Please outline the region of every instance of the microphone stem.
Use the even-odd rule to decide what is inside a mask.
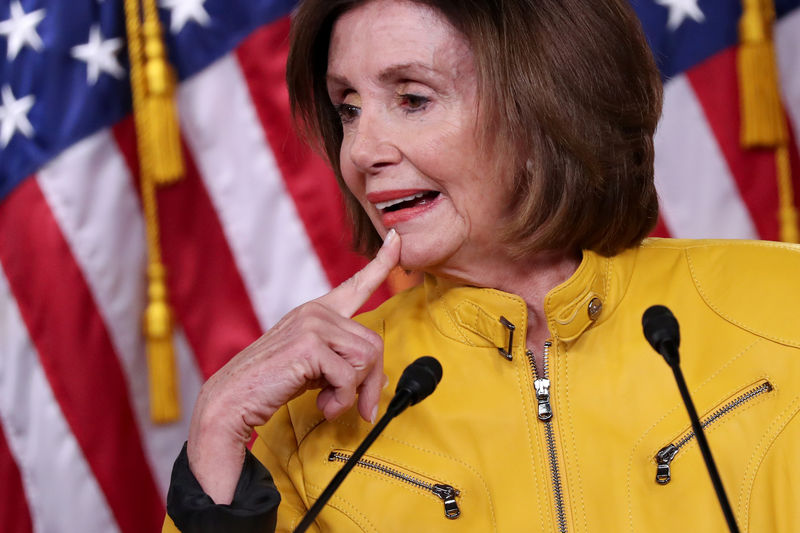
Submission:
[[[313,522],[324,506],[345,478],[392,419],[409,406],[412,399],[411,393],[402,389],[391,401],[386,412],[380,419],[340,470],[335,475],[295,529],[293,533],[304,533]]]
[[[673,371],[680,393],[688,412],[695,435],[710,476],[729,529],[731,533],[739,533],[738,527],[713,458],[696,410],[690,395],[681,370],[677,363],[670,366]]]

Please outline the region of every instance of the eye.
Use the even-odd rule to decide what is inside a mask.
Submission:
[[[342,123],[345,124],[350,122],[357,118],[360,112],[360,108],[356,106],[349,104],[343,103],[335,106],[335,110],[339,116]]]
[[[424,110],[430,102],[429,98],[420,95],[412,94],[399,94],[399,100],[400,106],[404,108],[408,112],[412,112]]]

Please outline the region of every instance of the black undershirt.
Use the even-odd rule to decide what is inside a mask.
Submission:
[[[174,463],[167,499],[167,512],[179,530],[185,533],[271,533],[275,531],[277,519],[277,509],[280,502],[280,496],[267,469],[247,450],[241,473],[234,494],[233,501],[229,504],[217,504],[205,493],[189,467],[186,443]]]

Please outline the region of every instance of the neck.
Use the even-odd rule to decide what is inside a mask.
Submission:
[[[544,311],[544,300],[548,292],[568,279],[576,270],[580,262],[580,256],[575,254],[560,252],[547,252],[538,255],[530,260],[515,263],[514,273],[496,286],[498,289],[520,295],[526,303],[528,314],[526,345],[539,357],[543,344],[550,336]]]
[[[518,295],[525,301],[528,311],[526,346],[538,355],[545,340],[550,337],[544,313],[544,299],[549,291],[565,281],[576,271],[581,259],[579,253],[560,251],[537,252],[533,257],[520,260],[513,260],[505,258],[485,260],[480,269],[473,270],[469,272],[447,273],[443,276],[472,285],[493,288]]]

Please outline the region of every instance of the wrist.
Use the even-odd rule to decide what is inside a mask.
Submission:
[[[232,500],[245,457],[245,444],[213,436],[208,436],[204,438],[190,439],[187,443],[187,455],[190,469],[205,493],[209,495],[216,504],[229,504]]]
[[[187,456],[190,469],[205,492],[218,504],[227,504],[231,502],[241,470],[245,455],[245,451],[251,430],[243,421],[241,415],[234,414],[234,410],[219,408],[199,397],[198,404],[193,414],[187,444]]]

